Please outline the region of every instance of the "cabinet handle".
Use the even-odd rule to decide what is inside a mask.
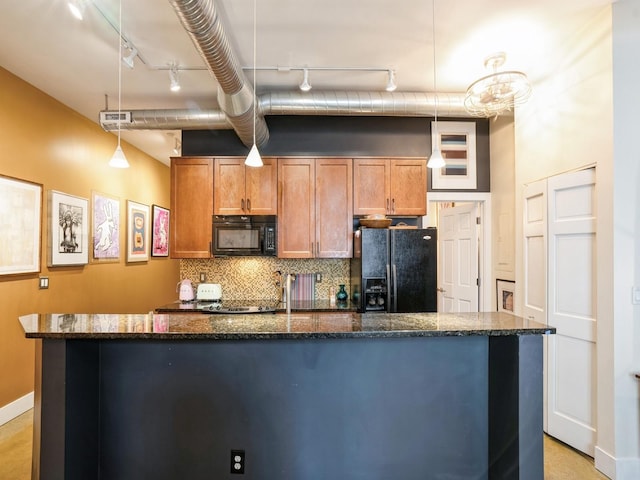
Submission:
[[[241,199],[241,210],[244,211],[245,211],[245,200],[243,199]]]
[[[250,199],[246,199],[247,211],[250,212],[251,210],[251,206]]]
[[[392,201],[392,209],[391,213],[395,213],[395,198],[393,198]]]
[[[390,202],[388,197],[386,200],[386,212],[389,213],[390,213]]]

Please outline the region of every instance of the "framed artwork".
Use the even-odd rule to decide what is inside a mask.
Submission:
[[[152,205],[152,234],[151,255],[157,257],[168,257],[169,253],[169,231],[170,211],[167,209],[157,205]]]
[[[435,133],[432,138],[432,151],[438,146],[445,162],[445,167],[431,170],[431,177],[432,189],[453,190],[477,190],[476,163],[476,137],[475,122],[457,122],[439,121],[436,128],[434,121],[430,130]]]
[[[88,237],[88,226],[89,220],[88,199],[78,197],[55,191],[49,190],[49,257],[48,266],[52,267],[57,266],[83,265],[88,263],[88,250],[89,246]]]
[[[120,257],[120,202],[118,198],[96,192],[92,192],[92,240],[93,260],[100,262],[118,261]]]
[[[42,213],[42,198],[43,186],[39,184],[0,175],[0,275],[35,273],[40,272],[41,231]]]
[[[497,279],[496,282],[497,308],[497,312],[503,312],[514,313],[515,282],[507,280]]]
[[[127,202],[127,262],[137,262],[148,261],[149,257],[149,206],[129,200]]]

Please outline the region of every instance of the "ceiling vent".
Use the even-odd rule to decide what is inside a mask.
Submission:
[[[101,111],[99,118],[101,126],[107,130],[112,129],[106,127],[113,127],[117,128],[119,125],[126,129],[126,124],[131,124],[131,112],[106,111]]]

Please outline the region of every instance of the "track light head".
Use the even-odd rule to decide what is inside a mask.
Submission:
[[[138,53],[137,49],[134,47],[127,46],[130,52],[129,55],[125,56],[122,57],[122,61],[124,65],[131,69],[135,68],[134,67],[134,61]]]
[[[173,92],[178,92],[181,88],[179,81],[178,74],[178,69],[176,65],[172,65],[169,70],[170,82],[170,90]]]
[[[303,80],[299,87],[301,91],[306,92],[311,91],[312,87],[309,82],[309,71],[306,67],[303,70]]]
[[[390,69],[389,71],[388,69],[388,82],[386,87],[386,91],[391,92],[395,91],[397,88],[397,86],[395,78],[395,70]]]

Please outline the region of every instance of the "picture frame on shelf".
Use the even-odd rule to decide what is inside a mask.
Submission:
[[[127,199],[127,263],[148,261],[149,257],[149,206]]]
[[[0,174],[0,243],[2,247],[0,251],[0,275],[14,275],[41,272],[41,238],[43,186],[37,183],[6,176]]]
[[[120,202],[119,198],[109,195],[93,191],[92,196],[92,258],[94,262],[117,262],[120,258],[120,232],[121,228],[120,213]]]
[[[89,210],[89,203],[88,199],[53,190],[49,190],[49,246],[49,250],[48,267],[65,266],[78,266],[87,264],[89,258],[88,254],[89,246],[88,238]]]
[[[152,236],[151,249],[151,255],[154,257],[169,257],[169,242],[170,210],[155,204],[152,207],[152,227],[151,232]]]
[[[515,282],[510,280],[496,279],[496,289],[497,311],[500,312],[514,313],[515,287]]]

